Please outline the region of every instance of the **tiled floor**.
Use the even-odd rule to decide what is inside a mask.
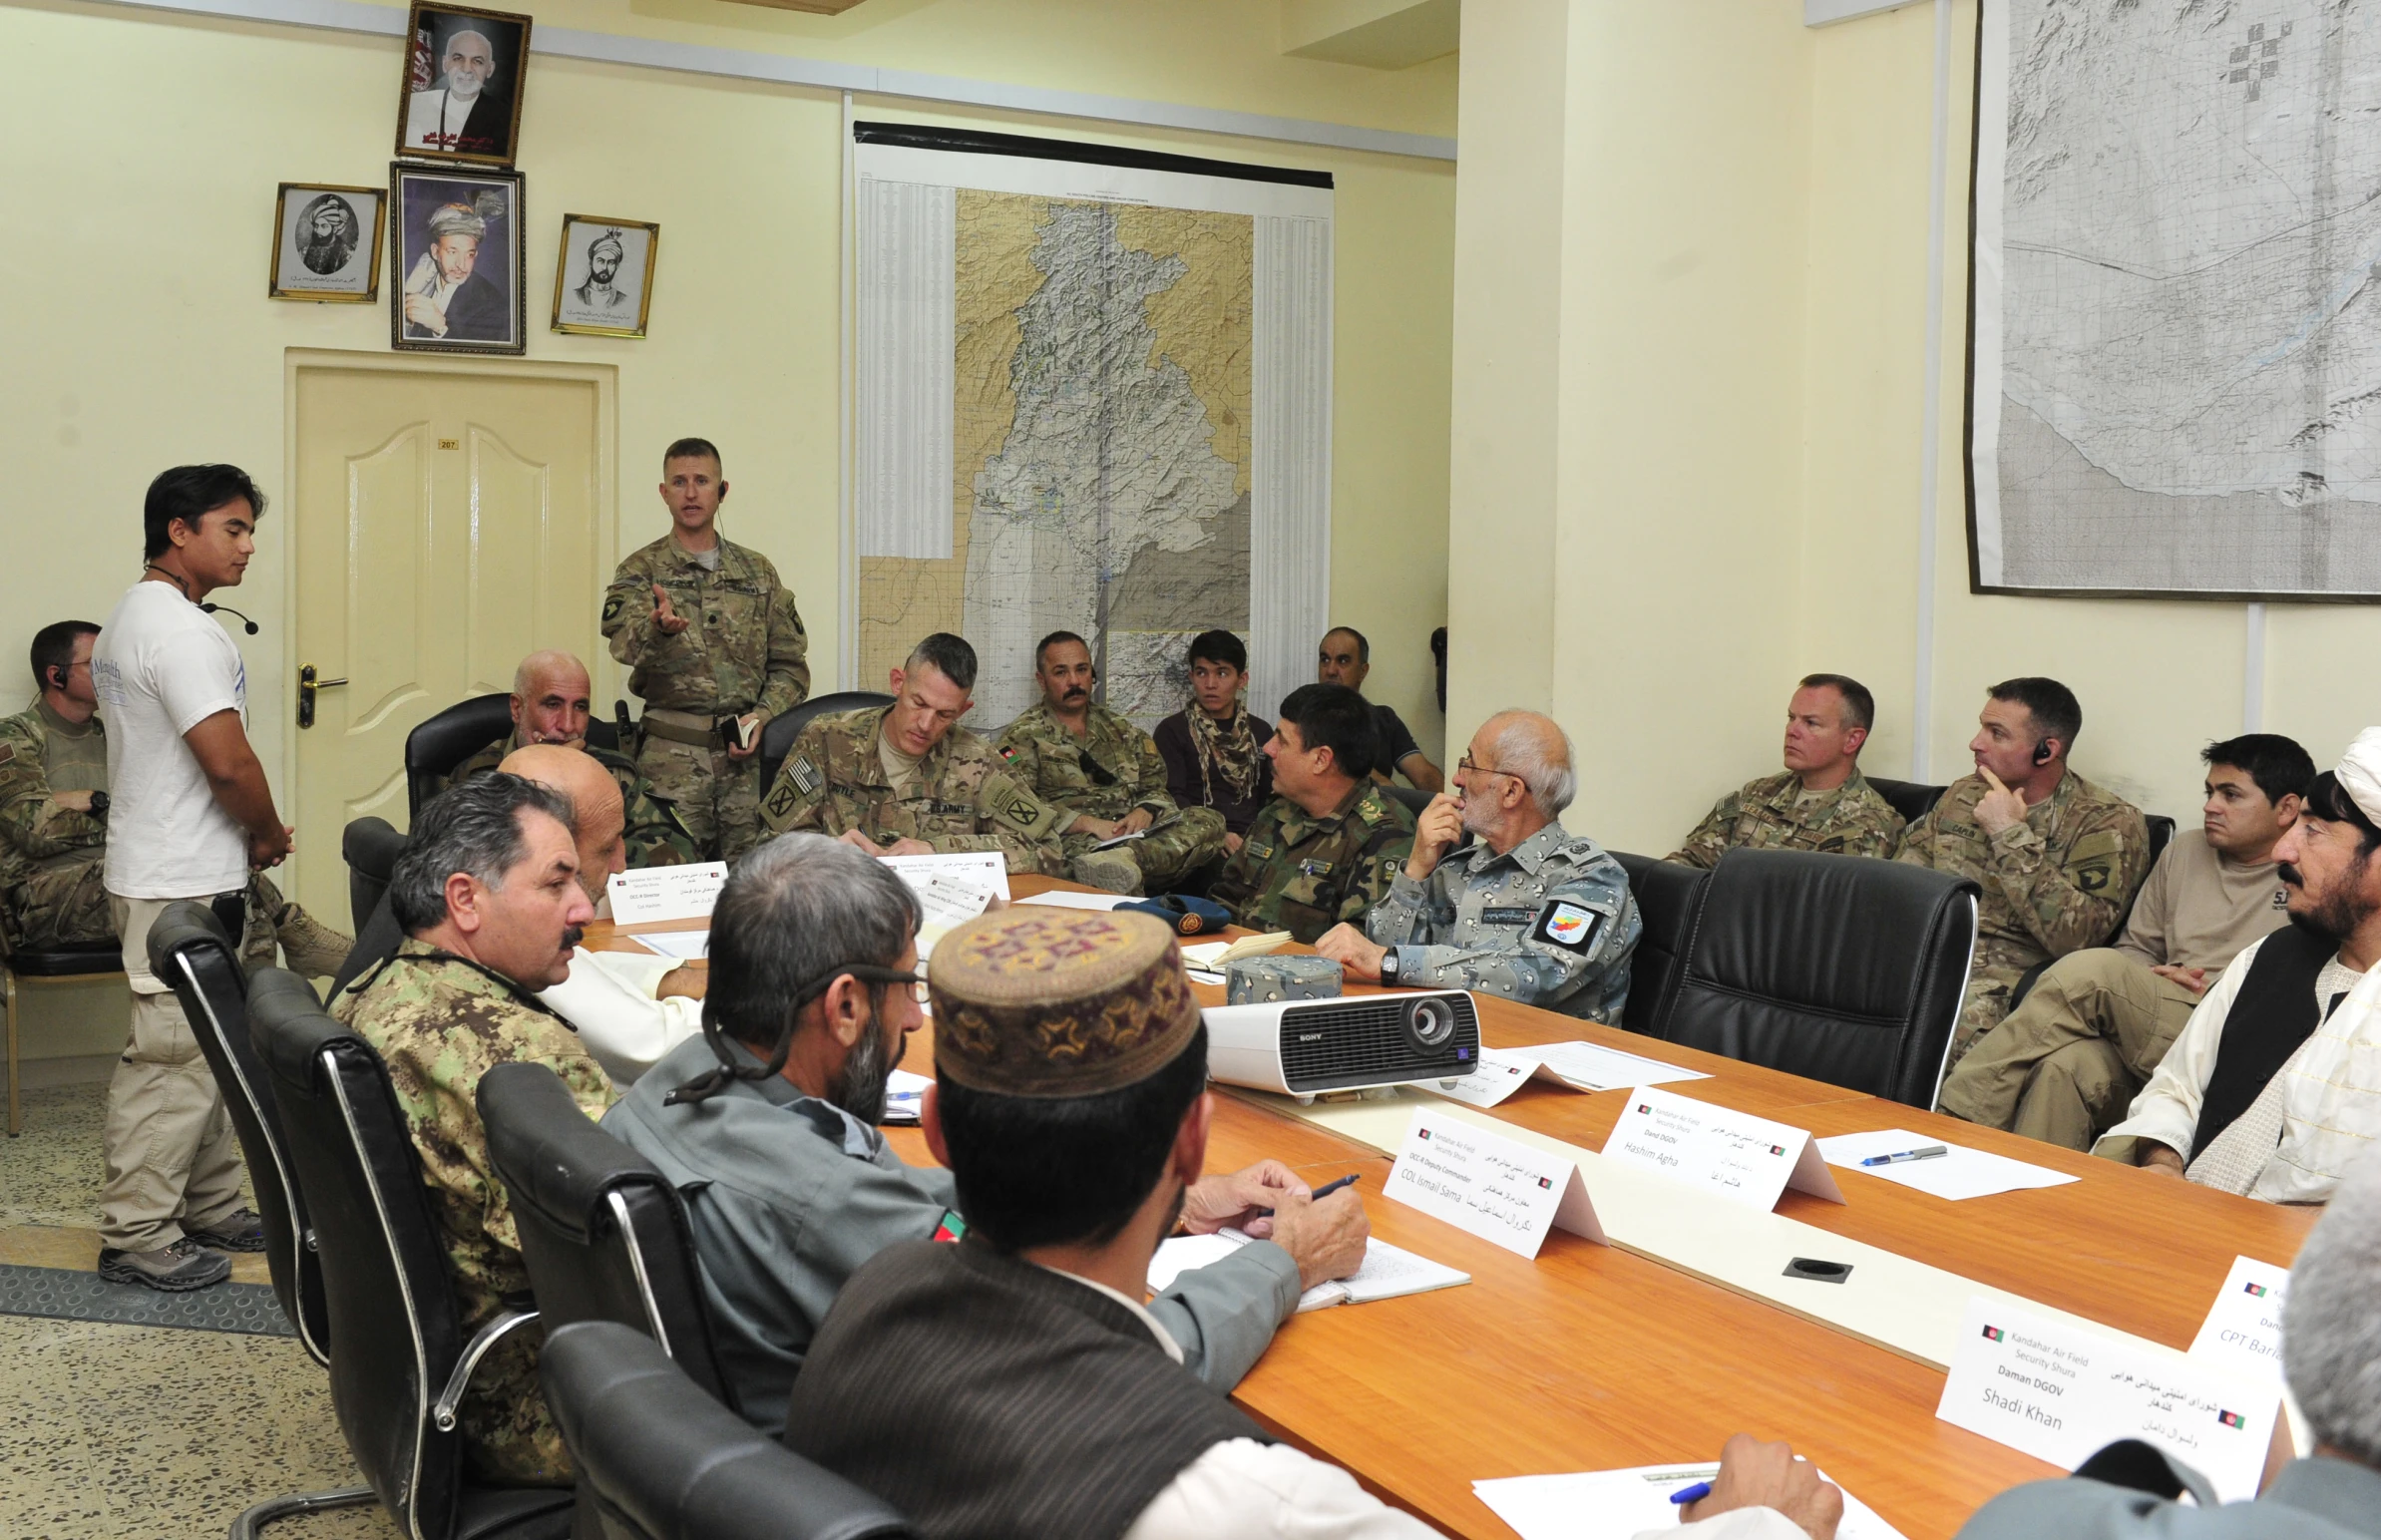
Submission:
[[[0,1389],[6,1392],[8,1435],[0,1440],[0,1531],[13,1540],[216,1540],[241,1509],[268,1496],[354,1485],[360,1481],[335,1422],[324,1373],[293,1340],[0,1316]],[[84,1085],[26,1092],[24,1136],[0,1142],[0,1261],[56,1267],[95,1267],[97,1206],[101,1180],[100,1113],[104,1087]],[[382,1540],[398,1530],[374,1505],[284,1521],[267,1532],[272,1540]],[[266,1282],[262,1257],[235,1258],[234,1277]]]

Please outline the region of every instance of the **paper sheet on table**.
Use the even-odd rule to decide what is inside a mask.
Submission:
[[[1716,1461],[1588,1472],[1473,1481],[1474,1494],[1524,1540],[1622,1540],[1648,1530],[1676,1530],[1680,1524],[1679,1509],[1668,1500],[1672,1493],[1718,1474]],[[1846,1491],[1837,1540],[1904,1540],[1900,1533]]]
[[[1219,941],[1181,948],[1181,955],[1189,965],[1219,972],[1228,962],[1244,958],[1270,955],[1291,944],[1293,937],[1289,932],[1275,932],[1244,937],[1230,941]]]
[[[1856,1170],[1948,1200],[1962,1200],[2011,1191],[2059,1186],[2080,1180],[2075,1176],[1964,1146],[1949,1144],[1946,1156],[1885,1166],[1863,1167],[1859,1163],[1863,1158],[1949,1143],[1941,1138],[1922,1136],[1900,1128],[1819,1138],[1818,1149],[1829,1164]]]
[[[888,1086],[886,1108],[879,1122],[886,1125],[912,1125],[918,1123],[921,1117],[923,1092],[927,1086],[933,1083],[931,1077],[896,1068],[891,1071]]]
[[[1053,890],[1015,900],[1019,904],[1048,906],[1099,912],[1109,912],[1125,904],[1140,902],[1129,896],[1101,893],[1082,893],[1065,890]]]
[[[970,852],[921,856],[889,856],[878,858],[907,883],[921,904],[923,926],[946,931],[984,912],[994,896],[1004,901],[1009,897],[1004,856],[997,852]]]
[[[1348,1279],[1322,1283],[1303,1293],[1297,1309],[1300,1313],[1347,1304],[1368,1303],[1471,1283],[1471,1276],[1374,1238],[1369,1240],[1364,1265]],[[1228,1228],[1208,1235],[1174,1237],[1161,1243],[1152,1259],[1147,1287],[1153,1295],[1169,1288],[1182,1273],[1226,1259],[1251,1239],[1236,1229]]]
[[[1577,1090],[1592,1092],[1617,1088],[1651,1086],[1710,1077],[1705,1073],[1580,1040],[1505,1049],[1482,1047],[1476,1070],[1452,1083],[1423,1087],[1472,1106],[1496,1107],[1532,1077],[1543,1079]]]
[[[689,961],[703,959],[707,955],[708,929],[697,932],[682,932],[639,935],[629,938],[639,946],[659,956],[680,961]]]

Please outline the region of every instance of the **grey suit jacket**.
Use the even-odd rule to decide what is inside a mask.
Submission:
[[[2381,1472],[2347,1460],[2319,1455],[2297,1459],[2285,1467],[2256,1500],[2219,1506],[2201,1476],[2179,1462],[2165,1459],[2174,1476],[2168,1489],[2189,1490],[2200,1506],[2188,1506],[2166,1496],[2082,1474],[2019,1486],[1990,1501],[1960,1530],[1958,1540],[2343,1540],[2381,1536]],[[2078,1471],[2089,1472],[2119,1450],[2150,1452],[2145,1444],[2118,1445],[2095,1456]]]

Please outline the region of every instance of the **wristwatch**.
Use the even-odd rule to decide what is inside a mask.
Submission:
[[[1384,984],[1393,984],[1399,982],[1399,956],[1395,947],[1385,950],[1379,968],[1381,980]]]
[[[111,800],[108,792],[104,790],[97,790],[91,793],[90,810],[91,816],[105,818],[108,813]]]

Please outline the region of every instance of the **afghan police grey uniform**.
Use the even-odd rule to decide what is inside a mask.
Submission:
[[[1788,849],[1890,859],[1899,845],[1906,822],[1856,770],[1836,788],[1813,793],[1804,791],[1798,777],[1790,771],[1756,779],[1721,799],[1668,861],[1707,869],[1714,868],[1725,851],[1736,848]]]
[[[1062,832],[1060,838],[1072,878],[1094,886],[1127,893],[1163,892],[1224,854],[1224,820],[1212,808],[1179,808],[1167,789],[1167,767],[1152,738],[1125,717],[1096,702],[1089,705],[1084,734],[1071,733],[1044,702],[1028,709],[1002,730],[995,747],[1021,783],[1070,821],[1077,814],[1117,823],[1138,809],[1151,814],[1152,826],[1135,841],[1103,851],[1097,834]]]
[[[1449,854],[1419,883],[1400,868],[1387,896],[1364,917],[1368,937],[1396,953],[1398,984],[1479,990],[1588,1019],[1616,1023],[1627,1000],[1631,958],[1644,929],[1623,868],[1590,837],[1571,835],[1556,821],[1500,856],[1483,843]]]
[[[908,837],[946,853],[1001,851],[1010,872],[1064,876],[1066,863],[1054,830],[1063,816],[1023,787],[985,738],[956,725],[897,782],[884,765],[879,743],[890,706],[815,717],[797,737],[762,803],[761,816],[769,835],[801,830],[835,836],[855,830],[885,846]]]
[[[645,700],[637,764],[657,796],[669,798],[677,818],[706,854],[733,861],[759,838],[757,757],[730,759],[719,721],[757,712],[762,724],[806,699],[810,686],[806,633],[793,596],[764,556],[721,538],[714,570],[665,536],[623,559],[605,592],[599,625],[614,659],[632,668],[627,687]],[[665,632],[653,620],[654,584],[668,593],[673,612],[690,623],[678,633]]]

